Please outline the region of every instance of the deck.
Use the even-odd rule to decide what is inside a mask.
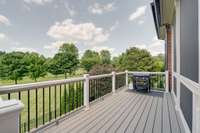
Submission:
[[[131,90],[124,89],[111,96],[104,98],[104,100],[100,100],[92,105],[89,110],[85,111],[81,111],[73,116],[69,117],[57,125],[52,125],[41,132],[50,133],[105,133],[103,132],[112,133],[124,133],[122,132],[132,133],[185,133],[181,122],[179,116],[175,110],[174,103],[171,94],[164,93],[160,92],[156,92],[152,91],[153,92],[147,94],[143,93],[139,93]]]

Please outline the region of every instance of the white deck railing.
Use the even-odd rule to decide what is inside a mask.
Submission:
[[[108,74],[89,76],[91,75],[86,74],[82,77],[72,78],[68,79],[47,81],[34,83],[4,86],[0,87],[0,95],[4,99],[3,101],[4,103],[6,98],[8,100],[13,99],[17,99],[24,102],[24,109],[21,114],[18,121],[14,122],[19,125],[19,132],[37,131],[46,126],[50,124],[55,123],[73,111],[84,108],[87,110],[90,108],[90,102],[98,99],[109,93],[115,93],[117,89],[123,86],[128,86],[129,80],[129,75],[136,74],[144,74],[159,75],[163,76],[168,75],[164,72],[134,72],[126,71],[124,72],[117,72],[119,73],[113,72]],[[160,82],[156,78],[155,81]],[[34,111],[32,110],[34,105]],[[166,80],[164,78],[163,82]],[[0,112],[2,109],[0,107]],[[32,118],[34,115],[34,119]]]
[[[192,132],[197,133],[199,133],[200,131],[200,84],[191,80],[188,78],[175,72],[173,72],[173,76],[177,79],[177,94],[176,96],[173,91],[173,95],[176,103],[176,107],[179,112],[180,112],[181,118],[183,122],[186,132],[190,133],[191,132],[187,123],[184,116],[180,106],[181,103],[180,99],[181,95],[180,90],[181,92],[181,88],[180,84],[183,84],[188,89],[192,92],[192,108],[193,106],[192,113]]]

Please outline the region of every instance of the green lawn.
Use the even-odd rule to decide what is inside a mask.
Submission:
[[[37,79],[37,82],[45,81],[54,80],[64,79],[64,77],[65,79],[64,74],[58,75],[56,76],[49,73],[44,77],[41,77]],[[31,83],[36,82],[28,77],[24,77],[23,80],[19,80],[18,83],[18,84]],[[0,78],[0,86],[9,85],[14,85],[14,81],[10,80],[1,80]],[[77,70],[73,76],[70,77],[82,76],[84,73],[87,73],[82,69],[81,68]]]
[[[38,88],[37,93],[37,108],[38,121],[38,125],[41,125],[43,122],[43,108],[45,116],[44,119],[45,122],[49,121],[49,120],[59,116],[61,111],[62,114],[69,111],[82,105],[83,98],[82,98],[81,94],[81,90],[83,86],[80,82],[76,82],[71,84],[53,86],[45,88],[44,89],[44,96],[43,93],[43,88]],[[20,91],[21,99],[22,103],[24,104],[24,108],[21,113],[21,132],[26,132],[28,129],[28,91],[22,91],[21,93]],[[36,126],[36,89],[29,91],[30,107],[30,128],[35,128]],[[45,77],[38,78],[37,82],[53,80],[64,79],[64,75],[60,75],[56,76],[48,73]],[[0,86],[9,85],[13,85],[15,81],[7,80],[0,80]],[[31,83],[36,82],[28,77],[26,77],[24,78],[17,83],[21,84],[26,83]],[[78,69],[72,77],[82,76],[85,72],[83,69]],[[19,99],[19,92],[15,93],[12,93],[10,97],[12,98],[10,99]],[[8,94],[0,96],[5,100],[8,99]],[[63,100],[66,98],[66,101]],[[43,105],[43,101],[44,99],[44,103]],[[66,94],[65,92],[66,89]],[[70,91],[70,96],[69,94]],[[74,97],[73,99],[71,98]]]

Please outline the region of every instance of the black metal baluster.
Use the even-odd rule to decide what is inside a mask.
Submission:
[[[84,100],[84,96],[83,98],[84,94],[84,82],[82,80],[81,84],[82,92],[82,105],[84,105],[84,101],[83,103]]]
[[[45,124],[45,91],[43,87],[43,124]]]
[[[66,115],[66,84],[64,84],[64,109]]]
[[[57,103],[56,96],[57,98],[56,94],[57,96],[56,90],[57,92],[56,88],[57,88],[55,84],[54,92],[55,90],[54,96],[55,100],[54,98],[55,105],[54,103],[55,113],[55,120],[57,116],[56,117],[56,112],[57,106],[56,105]]]
[[[11,95],[12,94],[8,93],[8,100],[12,99],[11,98]]]
[[[97,94],[96,85],[96,80],[94,78],[94,82],[95,94],[95,100],[97,98]]]
[[[51,86],[49,86],[49,121],[51,121]]]
[[[62,100],[61,96],[62,98],[62,92],[61,94],[62,90],[61,86],[62,88],[62,86],[60,84],[60,117],[62,114],[61,110],[62,108],[62,104],[61,106],[62,102],[61,100]]]
[[[78,83],[76,82],[75,86],[76,84],[76,108],[78,108],[78,103],[79,99],[78,101],[79,98],[78,93],[79,95],[78,90]]]
[[[82,106],[82,84],[81,86],[82,82],[81,80],[79,84],[80,84],[80,106]]]
[[[19,115],[19,133],[21,133],[22,130],[21,129],[22,125],[21,127],[21,112]],[[21,100],[21,92],[19,90],[18,95],[18,99]]]
[[[70,89],[71,88],[73,93],[72,94],[72,110],[74,110],[74,86],[73,88],[74,83],[71,83]]]
[[[71,110],[71,96],[70,83],[68,85],[68,112],[72,111]]]
[[[30,131],[30,90],[28,90],[28,131]]]
[[[35,100],[36,104],[36,129],[38,126],[38,89],[36,87],[36,102]]]

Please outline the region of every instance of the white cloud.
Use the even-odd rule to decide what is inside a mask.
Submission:
[[[140,25],[144,23],[144,20],[140,20],[139,19],[138,24],[140,24]]]
[[[64,5],[68,12],[71,17],[75,15],[76,13],[76,12],[72,6],[71,8],[67,2],[64,4]]]
[[[52,50],[55,51],[59,49],[65,41],[58,41],[54,42],[50,45],[46,45],[45,44],[44,49]]]
[[[34,3],[32,4],[43,5],[46,3],[50,3],[54,0],[24,0],[24,2],[31,4]]]
[[[132,13],[129,17],[129,21],[137,21],[139,25],[140,24],[143,24],[144,22],[145,21],[140,19],[143,18],[145,15],[147,7],[145,4],[144,6],[138,7],[135,12]]]
[[[0,24],[4,24],[8,26],[11,25],[11,24],[8,18],[2,15],[0,15]]]
[[[164,46],[165,48],[164,41],[162,40],[158,40],[156,36],[154,38],[153,36],[152,42],[150,44],[146,44],[132,45],[135,47],[142,49],[146,49],[154,56],[155,56],[161,53],[163,54],[164,52]]]
[[[0,40],[2,40],[6,38],[6,35],[2,33],[0,33]]]
[[[157,55],[161,53],[163,54],[164,52],[164,46],[165,48],[164,41],[163,40],[159,40],[154,37],[152,42],[153,43],[149,44],[148,49],[150,51],[153,56]]]
[[[14,51],[28,52],[37,52],[35,49],[26,47],[11,47],[11,50]]]
[[[87,44],[93,45],[97,44],[102,43],[108,40],[110,34],[107,31],[100,27],[96,27],[93,23],[90,22],[86,23],[80,23],[78,24],[74,23],[72,19],[67,19],[62,22],[57,22],[52,26],[49,29],[47,33],[47,35],[48,35],[53,38],[59,40],[69,39],[71,40],[83,42]]]
[[[114,10],[114,8],[115,10],[114,3],[109,3],[105,5],[97,3],[92,4],[94,5],[89,6],[89,8],[88,9],[90,13],[95,14],[101,14],[105,12],[109,12]]]
[[[107,46],[95,46],[91,49],[97,52],[100,52],[102,50],[107,50],[111,52],[112,54],[115,50],[115,48],[111,48]]]
[[[110,31],[112,31],[116,29],[119,25],[119,21],[117,21],[114,23],[115,24],[110,27]]]

